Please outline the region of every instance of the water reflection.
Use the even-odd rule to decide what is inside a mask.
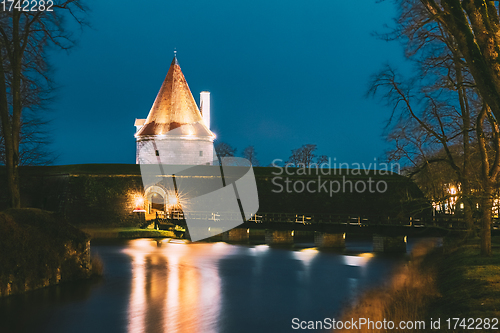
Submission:
[[[144,327],[144,317],[146,305],[145,294],[143,289],[145,288],[145,255],[139,252],[135,252],[132,256],[132,286],[130,303],[129,314],[129,325],[128,332],[142,332]]]
[[[356,255],[342,255],[345,266],[350,267],[350,273],[348,277],[348,282],[349,298],[352,300],[358,297],[362,289],[360,281],[365,278],[367,278],[368,270],[368,262],[375,256],[371,253],[363,253]]]
[[[226,256],[231,255],[235,247],[224,243],[208,244],[176,244],[163,241],[159,247],[155,241],[143,240],[131,241],[131,246],[123,251],[132,258],[132,284],[128,314],[128,333],[161,331],[172,332],[216,332],[218,315],[220,311],[220,295],[221,283],[218,271],[218,262]]]
[[[307,271],[311,263],[311,262],[318,253],[319,251],[315,248],[306,248],[308,249],[303,249],[299,251],[294,251],[293,254],[295,259],[302,261]]]
[[[200,244],[171,243],[167,240],[161,241],[143,240],[130,241],[128,247],[122,251],[131,258],[132,281],[128,311],[128,332],[220,332],[221,320],[238,305],[233,304],[231,309],[223,307],[223,301],[237,294],[240,301],[255,304],[263,302],[267,299],[278,300],[292,304],[298,309],[307,304],[314,304],[315,295],[329,289],[340,289],[344,291],[350,300],[362,290],[362,280],[366,278],[368,262],[374,257],[370,252],[357,255],[322,254],[337,261],[336,270],[327,280],[319,271],[326,271],[320,262],[315,266],[315,261],[322,253],[316,248],[308,248],[296,251],[275,250],[271,255],[269,246],[240,247],[224,243]],[[239,281],[227,279],[234,270],[238,270]],[[260,310],[265,311],[269,304],[262,304],[254,314],[263,315]],[[221,273],[225,276],[226,284],[221,281]],[[267,311],[276,310],[269,307]],[[293,289],[286,289],[291,285]]]
[[[301,261],[303,265],[304,269],[303,271],[299,272],[299,279],[304,281],[305,280],[309,278],[311,261],[315,258],[318,253],[319,252],[317,248],[307,248],[299,251],[294,251],[293,253],[293,257],[297,260]]]
[[[110,242],[92,245],[92,251],[101,257],[105,266],[104,278],[86,290],[84,298],[76,290],[84,289],[85,283],[67,284],[18,297],[0,300],[0,332],[40,332],[44,333],[91,332],[121,333],[152,332],[212,332],[227,333],[282,332],[293,331],[290,327],[292,317],[299,317],[308,320],[320,320],[338,315],[339,310],[366,288],[380,283],[385,280],[394,264],[402,258],[365,254],[343,254],[309,248],[295,251],[273,248],[266,245],[250,246],[239,246],[222,243],[189,243],[140,239],[131,241]],[[370,243],[359,242],[359,248],[370,248]],[[56,295],[70,295],[62,298]]]
[[[356,266],[365,267],[370,259],[373,258],[374,255],[370,253],[361,253],[363,254],[355,255],[345,255],[343,256],[344,260],[344,263],[349,266]]]

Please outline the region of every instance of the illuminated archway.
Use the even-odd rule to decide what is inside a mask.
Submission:
[[[158,186],[151,186],[145,190],[145,197],[147,201],[147,210],[149,214],[153,213],[155,211],[166,211],[166,206],[168,199],[166,191],[162,187]]]

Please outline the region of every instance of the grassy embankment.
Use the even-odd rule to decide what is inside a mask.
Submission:
[[[132,227],[118,227],[114,228],[96,227],[83,227],[80,229],[90,235],[91,239],[123,239],[146,238],[175,238],[174,232],[165,230],[145,229],[138,228]]]
[[[0,213],[0,297],[44,287],[66,281],[87,278],[94,273],[100,274],[98,264],[93,270],[88,249],[88,235],[59,218],[53,213],[38,209],[27,208],[23,209],[10,209]]]
[[[440,295],[431,302],[428,307],[428,315],[437,318],[496,318],[500,319],[500,236],[495,236],[492,241],[493,245],[493,257],[480,257],[479,252],[479,240],[458,247],[451,245],[436,259],[436,282]]]
[[[463,245],[457,245],[452,241],[448,241],[443,248],[433,249],[431,245],[425,244],[418,246],[412,254],[412,258],[407,265],[398,269],[386,286],[368,292],[353,306],[342,315],[343,320],[362,318],[368,318],[374,322],[383,320],[392,321],[397,324],[402,321],[424,321],[426,326],[422,331],[430,331],[430,318],[434,321],[439,318],[441,323],[440,332],[462,332],[469,331],[458,326],[454,327],[455,321],[451,321],[452,327],[448,331],[446,319],[451,318],[500,318],[500,237],[493,237],[493,256],[488,258],[479,256],[479,241],[475,240]],[[385,332],[385,330],[364,329],[350,330],[348,332]],[[407,332],[411,330],[400,330],[400,332]]]

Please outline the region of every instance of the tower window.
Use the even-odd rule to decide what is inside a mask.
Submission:
[[[157,157],[158,155],[159,157],[159,151],[157,150],[155,152]]]
[[[203,156],[203,151],[199,151],[199,155],[200,157]]]

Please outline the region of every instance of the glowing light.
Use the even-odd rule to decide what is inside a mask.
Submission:
[[[154,247],[156,247],[156,241],[154,241],[150,239],[137,239],[130,241],[131,245],[131,249],[128,249],[125,251],[128,255],[130,251],[134,252],[131,254],[135,254],[142,251],[148,251],[152,249]]]
[[[317,253],[319,252],[317,248],[305,248],[307,249],[303,249],[298,252],[307,253]]]
[[[224,242],[217,242],[212,245],[214,249],[227,248],[231,247],[231,246]]]
[[[134,208],[133,212],[146,212],[144,209],[144,197],[140,194],[135,194],[134,197]]]
[[[248,235],[250,233],[250,229],[248,227],[247,231]]]
[[[351,266],[365,266],[372,257],[373,259],[373,254],[369,253],[363,253],[357,256],[347,255],[343,256],[344,262],[346,265]]]
[[[294,236],[294,231],[292,231],[291,234],[291,236]]]
[[[404,236],[404,241],[406,244],[407,240],[407,236]]]
[[[144,198],[142,197],[137,197],[135,200],[135,205],[138,206],[142,206],[144,203]]]
[[[294,251],[293,253],[293,257],[298,260],[302,261],[302,262],[307,270],[308,269],[311,263],[311,262],[318,253],[319,251],[315,248],[307,248],[299,251]]]
[[[177,205],[179,202],[178,198],[175,196],[171,196],[173,197],[169,197],[169,203],[172,205]]]
[[[269,250],[269,246],[267,245],[258,245],[254,247],[255,251],[260,252],[264,252]]]
[[[189,241],[188,240],[172,239],[169,242],[169,243],[174,244],[185,244]]]
[[[344,232],[343,235],[343,239],[345,239],[346,234]]]
[[[170,206],[175,206],[178,208],[188,209],[188,204],[189,200],[188,200],[186,195],[185,195],[180,192],[169,191],[166,193],[167,199],[167,204]],[[178,207],[181,206],[183,207]]]

